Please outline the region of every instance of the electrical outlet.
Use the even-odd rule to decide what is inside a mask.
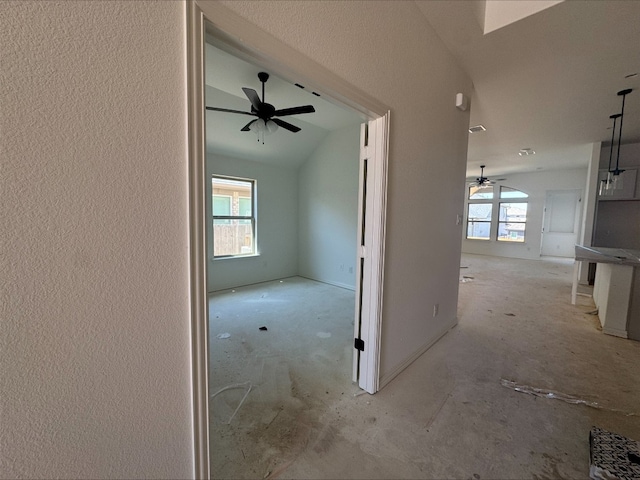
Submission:
[[[456,225],[461,225],[462,223],[462,216],[461,214],[457,214],[456,217]]]
[[[436,317],[438,315],[439,311],[439,305],[437,302],[433,307],[433,317]]]

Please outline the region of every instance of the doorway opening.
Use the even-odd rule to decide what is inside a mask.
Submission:
[[[209,385],[209,339],[228,340],[227,332],[210,331],[208,290],[219,291],[217,287],[210,288],[209,282],[226,281],[235,273],[215,275],[222,261],[215,264],[212,277],[208,278],[207,271],[211,266],[207,229],[212,223],[210,193],[206,193],[206,185],[211,182],[211,172],[206,168],[205,106],[208,102],[204,60],[206,47],[205,38],[212,38],[226,46],[234,56],[260,67],[263,72],[269,71],[270,80],[280,78],[304,86],[332,103],[354,108],[366,121],[359,129],[357,177],[357,237],[352,259],[353,267],[347,261],[338,264],[338,269],[355,277],[351,305],[355,342],[348,348],[354,351],[353,379],[367,392],[374,394],[378,387],[380,318],[382,302],[382,280],[388,125],[388,110],[301,55],[237,18],[231,18],[223,7],[208,2],[188,4],[190,111],[190,160],[192,282],[194,349],[194,414],[197,476],[207,476],[209,472],[209,441],[208,431],[211,397],[223,399],[229,412],[227,421],[237,419],[242,407],[250,396],[252,387],[246,382],[229,383],[213,392]],[[245,259],[258,260],[260,269],[266,271],[274,266],[261,253],[260,205],[257,205],[257,255],[247,255]],[[286,414],[276,410],[267,423],[272,425],[281,416],[286,419]],[[316,341],[326,340],[328,332],[317,328]],[[262,146],[269,145],[277,137],[269,136],[263,142],[251,142]],[[250,173],[219,173],[253,179]],[[257,178],[256,189],[259,199],[262,182]],[[258,330],[259,334],[269,333],[268,325],[260,325],[267,330]],[[277,372],[277,363],[268,367]],[[242,81],[236,89],[248,84]],[[218,285],[223,290],[235,290]],[[260,287],[271,287],[263,283]]]
[[[207,229],[209,312],[209,383],[210,455],[212,478],[260,477],[277,467],[276,462],[294,447],[290,432],[296,429],[301,415],[311,420],[342,395],[352,395],[359,389],[351,384],[357,260],[359,138],[362,116],[335,106],[299,86],[283,81],[269,69],[269,79],[261,100],[285,109],[295,105],[313,105],[313,114],[286,116],[286,124],[301,129],[295,132],[279,129],[275,133],[243,131],[246,124],[255,120],[240,112],[254,111],[244,88],[253,98],[259,74],[266,69],[227,53],[219,42],[208,38],[205,47],[206,154],[207,176],[205,210],[212,213]]]

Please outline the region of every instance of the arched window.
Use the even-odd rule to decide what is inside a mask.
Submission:
[[[490,185],[481,187],[469,187],[468,194],[467,225],[466,238],[472,240],[484,240],[489,241],[493,239],[504,242],[525,243],[525,238],[528,203],[528,194],[513,188],[504,186],[499,186],[499,195],[495,195],[495,187]]]

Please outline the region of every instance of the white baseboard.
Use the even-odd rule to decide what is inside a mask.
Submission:
[[[298,276],[321,283],[325,283],[326,284],[335,286],[349,290],[354,291],[355,291],[355,287],[352,285],[345,284],[338,282],[331,281],[310,277],[311,276],[298,275]]]
[[[628,335],[626,330],[615,329],[604,327],[602,331],[606,334],[618,337],[624,338],[628,338]]]

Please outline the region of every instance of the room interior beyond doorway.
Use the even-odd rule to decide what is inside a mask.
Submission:
[[[360,390],[351,381],[350,374],[354,304],[354,291],[297,277],[289,278],[218,292],[211,295],[209,303],[211,323],[210,336],[211,363],[210,376],[211,466],[214,478],[263,478],[265,471],[273,471],[282,459],[297,449],[295,432],[301,429],[317,415],[342,396],[352,396]]]

